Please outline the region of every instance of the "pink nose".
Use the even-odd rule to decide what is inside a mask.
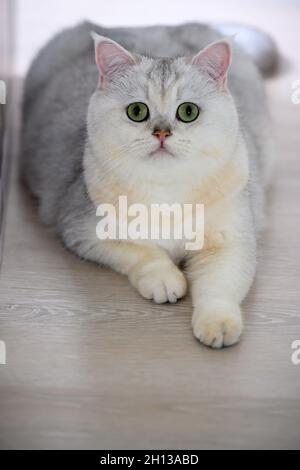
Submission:
[[[160,143],[163,143],[166,139],[168,137],[172,135],[171,131],[169,130],[155,130],[153,133],[153,135],[157,137],[159,139]]]

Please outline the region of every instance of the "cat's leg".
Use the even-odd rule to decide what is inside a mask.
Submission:
[[[131,264],[130,268],[126,270],[131,283],[139,292],[142,296],[148,299],[152,299],[157,303],[164,303],[166,302],[175,303],[186,294],[187,286],[187,282],[183,274],[170,258],[165,251],[152,247],[147,249],[135,246],[134,249],[135,264]],[[132,257],[131,253],[128,251],[125,256]]]
[[[105,240],[107,241],[98,241],[90,246],[90,249],[85,253],[84,257],[104,264],[123,274],[127,275],[131,283],[145,299],[151,299],[157,303],[163,303],[167,302],[174,303],[186,294],[187,283],[183,274],[170,258],[166,251],[154,245],[144,245],[130,242]]]
[[[56,226],[56,230],[60,235],[67,247],[81,257],[110,267],[116,271],[128,276],[129,280],[142,296],[148,299],[153,299],[156,303],[175,302],[185,295],[187,287],[186,279],[166,251],[154,244],[141,244],[132,242],[113,240],[99,240],[96,235],[96,227],[99,220],[96,216],[96,211],[86,193],[81,177],[73,183],[65,197],[60,202],[60,211]]]
[[[203,344],[216,348],[231,345],[239,341],[243,325],[240,305],[247,293],[252,283],[254,276],[256,263],[254,230],[253,233],[244,231],[240,236],[236,233],[228,240],[224,239],[220,246],[209,249],[205,252],[192,254],[187,265],[187,273],[191,283],[191,290],[193,305],[192,325],[194,334]]]

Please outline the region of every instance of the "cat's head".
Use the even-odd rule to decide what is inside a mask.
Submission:
[[[238,132],[238,122],[236,109],[232,98],[227,89],[227,75],[231,60],[231,47],[226,40],[215,42],[192,57],[168,58],[150,58],[132,54],[113,41],[93,33],[95,42],[96,60],[99,71],[99,83],[90,103],[88,117],[88,130],[90,146],[95,157],[110,166],[113,171],[146,171],[159,173],[166,168],[171,172],[173,167],[177,173],[179,168],[206,173],[219,165],[221,160],[231,153],[235,145]]]

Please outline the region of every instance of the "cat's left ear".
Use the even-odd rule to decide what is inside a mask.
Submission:
[[[217,84],[221,89],[226,89],[227,76],[229,68],[231,64],[232,56],[232,51],[230,43],[225,39],[213,43],[208,46],[192,58],[192,64],[196,66],[201,70],[209,75]]]
[[[101,86],[105,81],[109,81],[111,79],[117,74],[121,72],[126,70],[126,68],[132,66],[136,64],[134,57],[124,48],[114,41],[106,37],[101,36],[94,32],[92,32],[91,35],[94,41],[95,47],[95,57],[96,63],[98,67],[100,78],[99,85]]]

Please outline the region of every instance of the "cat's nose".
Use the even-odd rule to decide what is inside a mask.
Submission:
[[[168,137],[172,135],[172,133],[170,129],[154,129],[153,134],[154,136],[158,138],[160,142],[164,142],[166,139]]]

